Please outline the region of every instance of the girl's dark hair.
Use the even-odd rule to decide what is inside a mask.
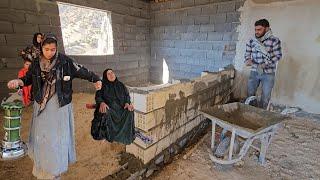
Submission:
[[[28,62],[32,63],[33,62],[29,59],[24,59],[24,63],[27,62]]]
[[[37,40],[37,36],[39,35],[43,36],[43,34],[39,32],[37,33],[35,33],[33,37],[33,45],[39,48],[40,48],[41,43],[38,43]]]
[[[269,21],[265,19],[261,19],[255,22],[255,26],[259,26],[259,25],[264,27],[267,28],[265,27],[270,27]]]
[[[53,43],[57,45],[57,41],[56,40],[51,38],[49,38],[45,39],[42,43],[42,47],[43,46],[47,44],[52,44]]]

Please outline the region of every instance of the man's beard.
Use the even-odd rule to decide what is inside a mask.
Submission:
[[[267,31],[265,29],[264,32],[261,36],[257,36],[257,34],[255,34],[256,38],[260,38],[264,36],[265,35]]]

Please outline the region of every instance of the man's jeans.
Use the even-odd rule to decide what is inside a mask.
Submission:
[[[275,77],[275,73],[265,73],[259,74],[258,72],[252,71],[251,70],[248,84],[248,97],[252,96],[256,96],[256,92],[258,87],[261,81],[262,87],[262,92],[260,104],[260,107],[266,109],[268,105],[269,101],[271,97],[272,87],[273,89]]]

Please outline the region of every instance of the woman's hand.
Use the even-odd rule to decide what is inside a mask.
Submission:
[[[103,102],[100,104],[99,111],[101,113],[106,113],[107,109],[109,110],[109,108],[107,104]]]
[[[7,85],[9,89],[15,89],[19,87],[20,86],[24,86],[24,85],[23,81],[19,79],[17,79],[9,81]]]
[[[96,90],[100,90],[102,87],[102,82],[100,81],[98,81],[94,83],[95,88]]]
[[[131,104],[126,103],[124,109],[128,109],[129,111],[133,111],[134,109],[133,105]]]

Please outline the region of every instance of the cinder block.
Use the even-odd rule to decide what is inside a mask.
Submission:
[[[182,17],[182,25],[194,25],[195,19],[194,21],[194,17],[193,17],[185,16],[187,17]]]
[[[223,24],[219,23],[217,24],[215,24],[215,31],[218,32],[231,32],[233,31],[232,24],[233,23],[221,23]]]
[[[19,34],[23,34],[32,35],[36,32],[39,32],[39,28],[38,25],[28,24],[13,24],[14,32]],[[0,27],[1,29],[1,25]]]
[[[10,45],[16,45],[25,46],[29,45],[32,41],[33,36],[31,35],[19,35],[15,34],[9,35],[10,34],[6,35],[7,44]]]
[[[206,59],[207,58],[208,59],[212,59],[216,61],[222,60],[222,57],[223,51],[207,51]]]
[[[181,0],[175,0],[170,2],[171,4],[171,9],[177,9],[182,7],[181,3],[182,5]]]
[[[230,72],[235,70],[231,69],[229,70],[224,71],[217,73],[219,74],[212,74],[194,79],[194,81],[175,84],[173,84],[168,87],[160,88],[156,89],[148,90],[148,88],[130,88],[130,92],[132,92],[132,99],[136,102],[140,102],[138,103],[134,103],[135,105],[136,110],[145,113],[147,113],[160,108],[164,107],[167,102],[169,99],[169,94],[174,95],[176,95],[175,99],[179,99],[180,96],[179,93],[182,92],[184,93],[183,97],[188,97],[194,93],[194,87],[196,83],[201,82],[204,84],[208,85],[208,84],[216,81],[220,81],[222,76],[225,74],[229,74]],[[190,52],[185,51],[186,55]]]
[[[27,14],[26,15],[26,22],[29,23],[34,24],[45,25],[49,25],[50,23],[50,21],[49,16],[45,15],[28,14]]]
[[[133,154],[140,159],[141,159],[144,164],[146,164],[168,147],[175,142],[185,134],[186,134],[192,130],[192,127],[195,127],[200,124],[203,120],[196,120],[191,123],[184,126],[180,128],[179,129],[168,136],[167,136],[157,143],[146,149],[145,149],[134,143],[130,145],[126,146],[126,151]]]
[[[226,18],[227,16],[226,22],[230,23],[235,22],[239,22],[240,20],[240,12],[230,12],[232,13],[227,13]]]
[[[182,4],[180,5],[183,7],[189,7],[194,6],[194,0],[181,0]]]
[[[46,33],[50,32],[55,34],[57,36],[62,37],[62,34],[61,27],[55,26],[43,25],[39,25],[40,31],[41,32]]]
[[[4,35],[0,35],[0,45],[5,45],[6,43],[5,35],[3,34]],[[1,27],[1,26],[0,25],[0,27]]]
[[[48,2],[44,3],[40,3],[40,11],[38,11],[42,14],[51,15],[59,15],[59,11],[58,6],[56,2]]]
[[[3,8],[8,8],[9,6],[9,0],[1,0],[0,3],[0,7]]]
[[[25,20],[25,16],[24,13],[15,11],[14,10],[4,9],[0,9],[0,21],[4,21],[16,23],[23,23],[27,20]]]
[[[53,16],[51,17],[50,18],[50,24],[53,26],[61,26],[60,20],[59,16]]]
[[[187,12],[187,16],[199,16],[201,13],[201,7],[193,7],[195,8],[188,9]]]
[[[175,26],[168,26],[166,27],[165,28],[165,33],[175,33]]]
[[[0,46],[0,51],[1,57],[8,58],[17,58],[18,56],[18,52],[17,47],[13,45],[14,46]]]
[[[211,1],[209,0],[195,0],[195,5],[204,5],[209,3]]]
[[[141,10],[140,10],[136,8],[131,7],[129,8],[130,12],[129,10],[131,16],[133,16],[140,17],[141,15]]]
[[[211,41],[219,41],[223,40],[223,33],[219,32],[208,32],[208,40]]]
[[[223,41],[231,41],[232,39],[233,33],[231,32],[226,32],[224,33],[223,34]]]
[[[198,33],[200,30],[200,26],[198,25],[190,25],[192,26],[187,26],[187,32],[193,32]]]
[[[10,6],[12,9],[23,10],[30,11],[34,11],[34,13],[37,9],[36,6],[36,2],[33,0],[10,0]]]
[[[200,28],[200,32],[213,32],[214,30],[214,25],[212,24],[208,24],[210,25],[201,25]]]
[[[127,24],[132,25],[136,25],[136,18],[131,16],[125,16],[124,19],[124,23]]]
[[[124,15],[117,14],[115,13],[111,13],[111,18],[112,24],[124,24]]]
[[[176,49],[177,48],[181,49],[185,48],[186,44],[185,45],[185,41],[174,41],[174,45]]]
[[[217,13],[218,6],[217,5],[209,4],[209,5],[202,7],[202,11],[201,14],[204,15],[212,15]]]
[[[210,23],[212,24],[221,23],[225,23],[226,21],[226,13],[218,13],[220,14],[211,15],[210,18]]]
[[[0,33],[4,33],[2,34],[9,33],[13,33],[14,31],[13,32],[13,27],[12,23],[6,22],[1,22],[0,20]]]
[[[210,20],[210,17],[208,16],[197,16],[199,17],[195,17],[195,24],[198,25],[209,24]]]
[[[234,12],[236,9],[236,5],[235,1],[230,1],[232,2],[219,3],[218,6],[218,11],[217,11],[218,13],[225,12]]]

